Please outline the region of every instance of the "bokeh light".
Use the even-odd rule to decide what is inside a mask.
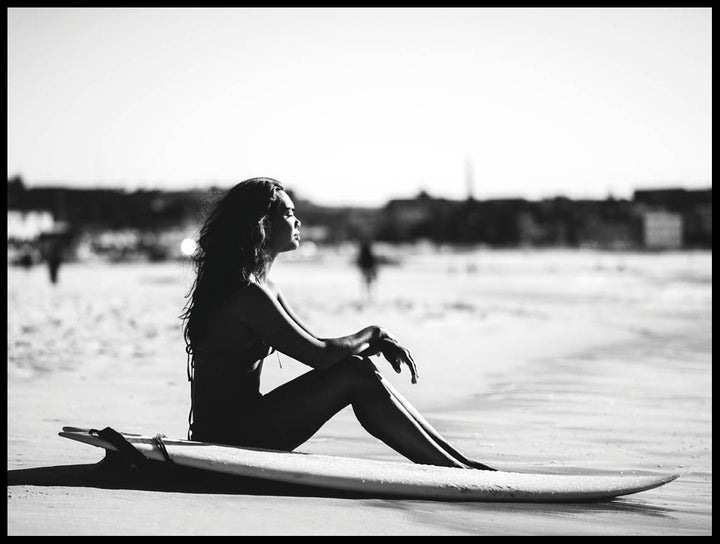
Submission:
[[[191,256],[194,252],[197,245],[195,241],[190,238],[185,238],[181,243],[181,252],[186,256]]]

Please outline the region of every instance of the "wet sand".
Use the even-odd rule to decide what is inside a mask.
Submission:
[[[362,303],[360,276],[350,263],[351,255],[327,255],[321,262],[282,261],[272,273],[295,309],[319,336],[339,336],[373,323],[389,328],[411,349],[420,371],[420,383],[411,386],[407,372],[397,376],[387,364],[386,376],[452,442],[468,454],[500,469],[560,473],[606,473],[681,474],[665,487],[610,501],[586,504],[451,503],[344,496],[328,492],[239,479],[228,481],[196,474],[98,476],[91,471],[103,451],[57,437],[62,426],[111,427],[121,431],[185,437],[189,394],[179,316],[192,275],[187,264],[67,264],[60,269],[58,285],[50,285],[46,269],[8,269],[8,531],[9,535],[112,534],[303,534],[468,535],[472,534],[709,535],[712,531],[712,258],[710,253],[627,255],[586,252],[484,252],[404,255],[402,265],[382,268],[372,304]],[[364,432],[347,408],[332,420],[299,451],[399,461],[403,458]],[[271,355],[265,362],[262,388],[266,391],[308,370],[288,357]]]

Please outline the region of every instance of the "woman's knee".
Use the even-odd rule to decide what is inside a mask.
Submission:
[[[364,357],[360,355],[354,355],[348,358],[348,363],[356,370],[360,372],[367,373],[374,373],[378,372],[378,368],[370,357]]]
[[[345,362],[349,371],[355,375],[361,378],[376,380],[380,378],[379,370],[375,364],[370,358],[357,355],[355,355],[348,358]]]

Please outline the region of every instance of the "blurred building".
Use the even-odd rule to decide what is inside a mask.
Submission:
[[[7,235],[8,241],[26,242],[37,238],[43,233],[52,231],[55,227],[56,223],[52,213],[47,210],[8,210],[7,227]]]
[[[376,225],[376,231],[373,237],[393,242],[404,242],[422,239],[440,241],[452,236],[447,236],[447,229],[452,228],[446,221],[456,213],[458,203],[445,199],[432,197],[423,191],[416,198],[408,199],[394,199],[388,202],[378,213],[379,220]]]
[[[661,215],[651,216],[647,221],[651,230],[658,230],[657,236],[668,236],[668,243],[673,235],[670,231],[678,229],[676,225],[679,216],[681,234],[681,242],[679,247],[691,248],[695,247],[712,248],[712,189],[687,190],[680,188],[653,189],[635,190],[633,200],[641,214],[649,213],[651,214],[665,212],[674,214],[678,217],[672,219]],[[659,243],[655,235],[651,235],[651,243]]]
[[[391,201],[380,211],[381,219],[378,237],[384,241],[401,242],[423,239],[441,243],[484,244],[493,247],[583,247],[612,250],[647,249],[712,248],[712,190],[663,189],[638,191],[632,200],[621,200],[610,197],[604,200],[573,200],[561,197],[534,202],[521,199],[501,199],[478,201],[471,198],[461,201],[432,198],[424,192],[413,199],[400,199]]]
[[[641,211],[642,224],[643,244],[646,249],[678,249],[682,247],[683,239],[683,219],[681,214],[663,211]]]
[[[69,225],[65,222],[56,220],[52,213],[46,210],[8,210],[8,263],[26,266],[31,266],[48,259],[51,255],[55,258],[61,258],[71,251],[71,239]]]
[[[292,191],[287,190],[296,205],[296,213],[302,222],[302,236],[304,241],[308,241],[318,244],[339,244],[343,242],[371,236],[377,231],[380,218],[377,208],[342,206],[338,207],[318,205],[298,196]]]

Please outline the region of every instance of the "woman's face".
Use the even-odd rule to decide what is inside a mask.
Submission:
[[[299,229],[301,225],[300,221],[294,214],[294,203],[284,190],[278,193],[279,201],[271,218],[270,228],[269,245],[270,251],[276,254],[297,249],[300,244],[300,236]]]

